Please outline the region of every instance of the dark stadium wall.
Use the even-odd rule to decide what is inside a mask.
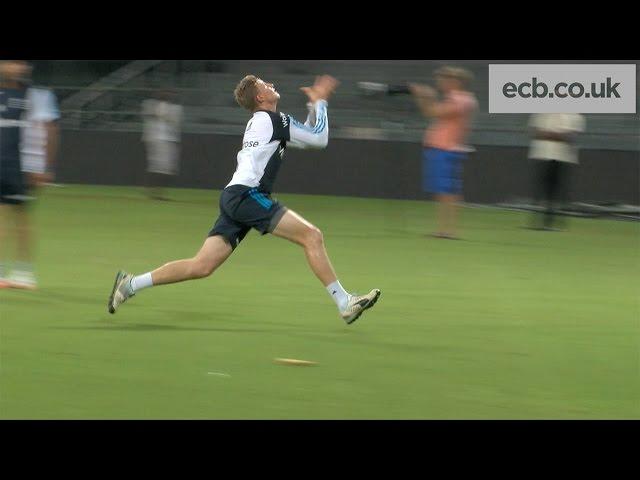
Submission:
[[[325,151],[301,151],[288,148],[275,188],[276,192],[407,199],[429,198],[422,193],[421,148],[417,143],[333,139]],[[61,148],[57,170],[57,181],[61,183],[120,185],[143,185],[145,169],[144,149],[139,133],[65,130],[62,134]],[[531,197],[532,171],[525,147],[477,146],[477,152],[472,155],[465,168],[465,200],[474,203],[494,203]],[[583,150],[580,154],[580,165],[576,167],[571,184],[571,198],[575,201],[621,202],[636,205],[640,204],[640,153],[627,151]],[[232,136],[220,135],[185,134],[181,147],[181,170],[174,185],[179,187],[221,189],[227,184],[235,169],[239,138]]]

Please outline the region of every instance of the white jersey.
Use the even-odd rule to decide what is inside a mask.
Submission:
[[[152,99],[148,99],[143,102],[142,106],[143,120],[143,141],[148,142],[164,141],[179,142],[180,138],[183,113],[183,106],[164,101]]]
[[[564,134],[571,134],[580,133],[585,131],[585,120],[583,115],[577,114],[533,114],[530,119],[529,126],[534,129]],[[561,141],[557,141],[534,139],[531,144],[529,158],[540,160],[553,160],[571,163],[578,163],[577,147],[573,143]]]
[[[27,126],[22,130],[21,147],[21,160],[22,170],[26,172],[43,173],[46,171],[46,161],[47,133],[46,124],[53,121],[57,121],[61,117],[55,96],[51,90],[33,87],[27,90],[26,97],[29,106],[26,115]]]
[[[328,142],[328,132],[327,101],[319,100],[313,105],[309,104],[309,114],[306,122],[302,124],[289,115],[263,110],[256,111],[247,125],[244,135],[242,149],[237,156],[238,165],[231,181],[227,186],[238,185],[244,185],[248,187],[259,187],[261,191],[270,193],[281,164],[285,150],[288,145],[297,148],[325,148]]]

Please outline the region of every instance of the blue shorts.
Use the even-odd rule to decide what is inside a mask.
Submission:
[[[237,247],[251,229],[254,228],[264,235],[273,231],[288,209],[269,196],[269,194],[262,192],[258,189],[242,185],[233,185],[225,188],[221,194],[219,203],[220,209],[220,215],[208,236],[220,235],[226,239],[233,249]]]
[[[434,148],[426,148],[423,152],[423,189],[427,192],[439,194],[461,194],[463,184],[462,180],[463,164],[467,157],[466,153],[445,150]]]
[[[23,204],[28,194],[28,186],[25,181],[24,174],[18,169],[6,169],[0,168],[0,204],[19,205]]]

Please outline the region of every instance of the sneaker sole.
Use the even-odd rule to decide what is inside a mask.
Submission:
[[[121,273],[119,270],[116,275],[114,283],[108,303],[108,310],[110,314],[114,314],[116,310],[113,306],[113,300],[120,277]]]
[[[379,290],[378,290],[376,295],[375,296],[351,321],[346,322],[348,326],[353,323],[367,310],[373,307],[376,303],[381,295],[381,291]]]

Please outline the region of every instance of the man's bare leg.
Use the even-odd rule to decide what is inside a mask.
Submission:
[[[207,238],[200,250],[193,258],[175,261],[166,264],[151,272],[135,276],[123,271],[118,272],[108,303],[109,312],[113,314],[120,305],[140,290],[154,286],[163,285],[208,277],[230,256],[233,250],[228,242],[221,236],[217,235]]]
[[[175,261],[166,264],[151,272],[152,281],[154,286],[169,284],[208,277],[230,256],[233,250],[229,244],[222,236],[217,235],[207,238],[200,250],[193,258]]]
[[[32,233],[29,215],[26,205],[18,205],[13,209],[17,246],[16,256],[17,260],[27,265],[31,263],[32,257]]]
[[[317,277],[325,287],[336,281],[337,279],[334,269],[328,257],[325,247],[322,232],[316,227],[299,215],[289,209],[284,215],[272,233],[276,236],[286,239],[303,247],[309,266]]]
[[[457,224],[458,206],[457,204],[460,198],[460,196],[452,194],[447,194],[442,196],[445,207],[445,228],[444,233],[450,238],[455,238],[457,234]]]
[[[447,210],[446,195],[442,194],[437,194],[435,198],[437,203],[436,206],[436,216],[437,230],[435,236],[441,236],[446,235],[447,231]]]
[[[13,226],[10,222],[10,205],[0,204],[0,288],[8,286],[7,282],[3,280],[8,273],[9,265],[9,241],[13,239]]]
[[[352,296],[345,290],[337,279],[334,269],[328,257],[325,247],[322,232],[316,227],[295,212],[288,210],[283,216],[272,233],[276,236],[286,239],[303,247],[309,265],[316,276],[323,284],[334,301],[343,319],[349,324],[354,322],[367,309],[373,306],[380,296],[380,290],[376,289],[363,296]]]
[[[457,230],[458,203],[461,198],[459,195],[447,194],[439,194],[436,196],[437,202],[437,220],[438,230],[435,236],[442,238],[456,238]]]
[[[26,205],[12,205],[9,209],[10,222],[8,222],[10,232],[9,237],[16,242],[15,244],[16,252],[15,261],[12,266],[11,273],[7,276],[6,286],[16,288],[33,290],[37,288],[37,283],[33,272],[32,259],[32,234],[29,213]]]

